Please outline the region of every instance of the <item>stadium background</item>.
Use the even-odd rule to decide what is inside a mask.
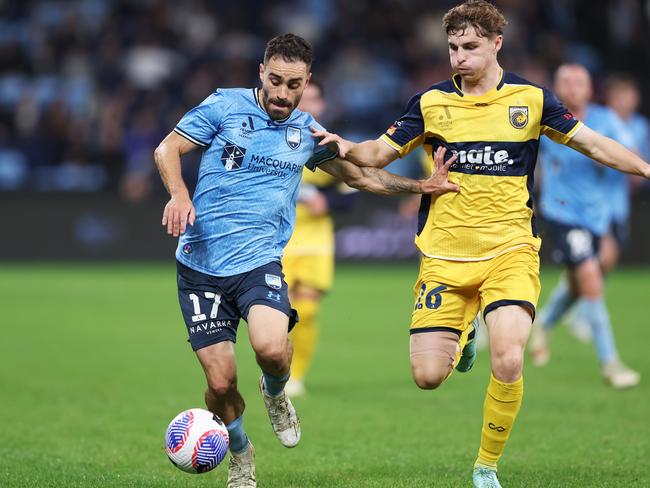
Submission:
[[[159,226],[166,197],[152,162],[152,150],[185,111],[219,86],[253,86],[265,41],[278,33],[292,31],[311,39],[315,49],[314,76],[324,82],[329,108],[324,124],[354,140],[378,136],[400,112],[411,94],[449,75],[448,54],[439,20],[454,1],[235,1],[0,1],[0,220],[4,227],[0,244],[0,418],[4,419],[0,449],[0,487],[211,486],[225,481],[225,468],[205,477],[188,477],[169,466],[161,448],[163,427],[180,410],[201,404],[203,380],[186,343],[177,305],[172,254],[175,244]],[[470,375],[454,378],[433,396],[418,391],[409,377],[405,330],[412,304],[410,289],[416,273],[412,220],[399,215],[399,199],[361,195],[353,211],[337,217],[338,259],[372,262],[341,265],[322,312],[323,335],[310,382],[310,395],[298,402],[305,433],[301,447],[287,454],[273,439],[256,388],[259,375],[242,326],[238,346],[240,385],[248,401],[247,428],[258,450],[258,478],[264,487],[350,486],[373,487],[466,486],[478,439],[481,403],[490,369],[483,355]],[[650,370],[647,343],[650,188],[646,185],[633,195],[632,242],[622,255],[626,266],[608,278],[608,301],[619,344],[627,361],[645,376],[639,389],[616,393],[602,385],[591,345],[577,345],[563,329],[554,337],[552,363],[543,370],[527,367],[527,398],[502,464],[504,486],[623,486],[650,486],[647,467],[650,438],[647,416]],[[500,64],[546,86],[555,67],[566,60],[584,63],[594,75],[598,100],[605,76],[617,71],[633,74],[644,91],[642,113],[650,114],[649,1],[522,0],[496,1],[509,20]],[[542,302],[559,273],[544,255]],[[416,176],[420,163],[414,159],[393,163],[392,170]],[[200,154],[194,153],[183,163],[187,180],[192,185]]]
[[[1,239],[0,254],[4,259],[112,259],[166,259],[174,245],[156,225],[166,196],[152,162],[152,150],[184,113],[218,87],[257,85],[257,68],[266,41],[277,33],[292,31],[309,38],[315,49],[314,77],[325,83],[328,107],[324,125],[354,140],[377,137],[401,112],[407,99],[414,93],[449,75],[448,53],[439,19],[454,1],[334,1],[304,0],[288,2],[230,1],[188,1],[184,2],[80,0],[0,2],[0,217],[16,239]],[[548,87],[553,69],[563,61],[583,63],[594,74],[597,100],[604,76],[620,71],[635,76],[644,91],[643,113],[650,113],[648,3],[631,0],[522,2],[498,1],[509,21],[500,63],[507,69]],[[339,259],[414,259],[417,253],[411,242],[414,221],[398,216],[396,199],[364,197],[354,211],[338,218]],[[649,186],[635,193],[631,245],[622,256],[625,263],[648,262],[646,250],[650,247],[650,231],[642,222],[649,208]],[[413,158],[394,163],[391,170],[417,177],[420,166]],[[197,151],[186,158],[184,169],[188,183],[193,184],[200,155]]]

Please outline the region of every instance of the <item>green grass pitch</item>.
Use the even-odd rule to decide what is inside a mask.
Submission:
[[[227,463],[206,475],[188,475],[171,466],[163,450],[163,432],[170,419],[183,409],[203,406],[204,377],[187,343],[176,297],[174,268],[171,262],[163,265],[0,265],[0,435],[0,487],[225,487]],[[238,344],[240,387],[247,401],[245,427],[256,448],[259,487],[471,487],[471,469],[478,447],[483,399],[489,373],[488,356],[481,352],[473,372],[455,375],[437,392],[419,391],[411,380],[408,357],[408,329],[416,264],[400,266],[339,266],[334,290],[325,300],[321,316],[322,338],[309,381],[309,395],[294,402],[302,419],[303,437],[299,447],[287,451],[274,438],[257,387],[259,374],[242,324]],[[607,281],[608,301],[623,359],[643,373],[642,386],[630,391],[616,392],[603,385],[591,345],[577,344],[562,326],[553,335],[551,364],[541,370],[527,365],[524,403],[499,469],[503,487],[617,487],[650,486],[650,430],[648,418],[650,398],[649,309],[650,269],[619,270]],[[543,298],[558,278],[558,270],[546,268],[543,272]]]

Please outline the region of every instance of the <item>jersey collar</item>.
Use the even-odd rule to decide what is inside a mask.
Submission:
[[[499,81],[496,86],[486,92],[482,95],[471,95],[463,93],[461,89],[461,78],[459,74],[454,74],[452,77],[452,83],[454,90],[459,96],[474,99],[483,99],[488,98],[488,99],[498,92],[503,86],[505,82],[505,72],[502,68],[501,71]]]
[[[265,116],[269,118],[272,122],[277,124],[281,124],[289,120],[293,114],[295,110],[290,113],[286,118],[279,120],[272,119],[261,103],[260,98],[260,88],[253,88],[253,96],[258,107],[258,108],[264,112]]]

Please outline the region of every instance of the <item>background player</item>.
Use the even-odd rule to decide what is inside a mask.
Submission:
[[[300,326],[293,329],[290,335],[293,345],[293,355],[290,378],[284,391],[290,396],[299,396],[305,393],[304,379],[313,357],[318,339],[319,329],[317,321],[323,295],[331,288],[334,271],[334,227],[330,212],[330,199],[340,195],[336,188],[340,183],[329,174],[319,169],[314,172],[304,169],[296,209],[296,222],[293,233],[284,251],[283,260],[283,269],[289,289],[289,297],[300,318]],[[325,109],[325,102],[322,85],[312,79],[305,89],[298,108],[302,111],[309,113],[319,120]]]
[[[354,145],[332,134],[316,133],[323,138],[321,145],[336,139],[341,149],[340,155],[362,166],[384,166],[422,144],[439,169],[447,149],[452,150],[450,182],[459,184],[461,192],[423,198],[419,230],[416,243],[424,255],[415,288],[416,302],[411,325],[411,365],[415,382],[423,389],[436,389],[450,374],[466,344],[470,321],[481,307],[489,332],[492,373],[484,405],[481,443],[473,474],[476,487],[500,487],[496,474],[496,467],[519,410],[523,396],[523,357],[539,292],[539,239],[535,231],[530,192],[539,138],[544,133],[557,142],[569,145],[606,165],[650,178],[650,166],[618,143],[593,131],[573,117],[548,91],[502,70],[496,60],[503,38],[504,17],[492,4],[481,0],[473,0],[451,9],[442,20],[448,37],[453,79],[436,84],[411,99],[405,112],[381,138]]]
[[[634,79],[625,75],[611,75],[605,82],[605,102],[618,118],[622,127],[620,128],[621,136],[620,142],[646,160],[650,159],[650,125],[647,118],[637,112],[641,102],[639,87]],[[600,254],[601,263],[604,273],[610,272],[617,265],[621,249],[625,244],[629,236],[630,188],[634,186],[635,178],[608,169],[607,178],[607,190],[609,198],[608,208],[610,212],[609,232],[601,239]]]
[[[234,346],[239,318],[247,320],[250,341],[262,372],[260,387],[275,434],[285,447],[294,447],[300,439],[300,424],[294,408],[283,390],[290,375],[291,349],[287,333],[295,322],[295,311],[291,309],[280,263],[282,251],[292,232],[297,194],[303,167],[316,146],[309,129],[321,128],[310,114],[295,110],[311,75],[312,50],[308,43],[298,36],[288,34],[269,40],[259,72],[262,89],[219,89],[186,114],[155,151],[155,161],[171,197],[164,210],[162,222],[169,234],[180,237],[176,253],[178,276],[178,294],[191,345],[204,370],[208,385],[205,394],[206,406],[226,423],[230,436],[231,455],[228,482],[230,488],[256,486],[254,451],[243,428],[244,400],[238,390]],[[336,160],[321,166],[356,187],[380,193],[425,192],[443,192],[447,178],[417,181],[369,169],[360,169],[350,163]],[[192,200],[181,175],[181,155],[199,147],[204,149],[196,190]]]
[[[625,185],[626,175],[604,168],[588,157],[564,147],[543,141],[541,159],[543,172],[541,208],[556,248],[554,253],[567,266],[568,278],[562,278],[538,316],[531,346],[534,365],[545,365],[549,358],[548,332],[572,305],[576,303],[576,315],[589,324],[604,377],[608,383],[617,388],[634,387],[640,380],[639,374],[626,367],[619,358],[604,297],[603,275],[599,257],[599,242],[609,229],[612,203],[612,172]],[[555,74],[554,89],[560,99],[574,115],[600,132],[618,140],[624,140],[625,135],[615,115],[607,108],[589,103],[592,95],[592,83],[588,72],[582,65],[562,65]]]

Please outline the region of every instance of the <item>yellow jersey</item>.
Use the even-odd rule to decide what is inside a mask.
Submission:
[[[540,137],[545,134],[555,141],[565,145],[582,125],[549,91],[510,73],[502,72],[498,85],[480,97],[462,93],[458,76],[434,85],[410,100],[404,114],[380,137],[403,157],[421,144],[432,164],[433,154],[439,146],[447,147],[446,159],[457,154],[457,159],[450,168],[449,180],[461,187],[460,193],[447,193],[440,196],[423,195],[419,212],[416,245],[425,256],[449,260],[472,261],[490,259],[504,252],[527,245],[539,248],[541,241],[536,231],[532,197],[533,179]]]
[[[329,214],[316,217],[311,215],[306,205],[298,201],[296,208],[296,221],[292,236],[284,251],[284,255],[309,255],[332,254],[334,250],[334,230],[332,218]],[[336,179],[332,176],[319,169],[312,171],[304,168],[301,183],[301,185],[312,185],[320,188],[324,188],[336,183]]]

